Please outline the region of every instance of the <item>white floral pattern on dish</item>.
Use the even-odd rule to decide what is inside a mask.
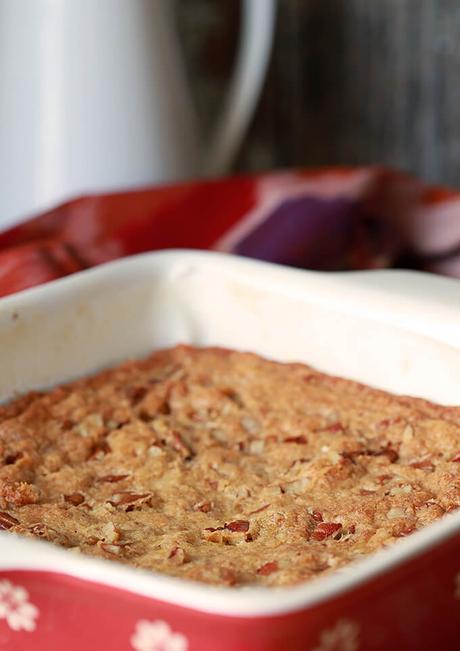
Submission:
[[[135,651],[187,651],[188,647],[188,643],[186,637],[182,634],[173,632],[168,624],[161,620],[151,621],[141,620],[136,624],[136,629],[131,638],[131,644]]]
[[[0,580],[0,620],[5,619],[10,628],[15,631],[25,630],[30,632],[35,630],[36,626],[36,620],[39,614],[38,608],[29,602],[29,596],[27,591],[24,587],[13,585],[9,580]]]
[[[337,622],[333,627],[325,630],[321,633],[319,645],[313,648],[312,651],[358,651],[360,646],[359,641],[359,626],[350,620],[342,619]]]

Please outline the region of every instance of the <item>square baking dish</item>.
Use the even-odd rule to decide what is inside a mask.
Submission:
[[[179,342],[249,350],[277,360],[306,362],[326,372],[340,375],[397,393],[423,397],[443,404],[460,405],[460,284],[454,280],[414,272],[396,271],[325,273],[301,271],[222,254],[180,250],[154,253],[115,262],[0,300],[0,398],[4,400],[31,389],[49,387]],[[460,648],[457,623],[460,616],[460,513],[454,513],[407,538],[332,575],[291,588],[222,588],[206,586],[75,554],[49,544],[0,533],[0,648],[16,650],[93,649],[148,651],[356,651],[394,649],[452,651]]]

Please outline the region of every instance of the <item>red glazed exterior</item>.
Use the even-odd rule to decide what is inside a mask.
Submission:
[[[27,601],[35,607],[34,614],[29,618],[33,623],[33,630],[14,630],[8,623],[8,618],[0,618],[0,647],[19,651],[61,649],[76,651],[86,648],[109,648],[113,651],[131,649],[138,651],[273,651],[382,651],[401,648],[409,651],[458,650],[458,618],[460,614],[460,563],[457,559],[460,539],[458,534],[436,548],[385,574],[320,605],[277,616],[247,618],[210,614],[185,608],[59,574],[29,571],[4,571],[0,573],[0,588],[7,582],[12,586],[19,586],[27,590]],[[139,637],[139,629],[144,626],[144,637]]]

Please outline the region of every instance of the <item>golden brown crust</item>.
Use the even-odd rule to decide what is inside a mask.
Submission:
[[[460,506],[460,408],[448,408],[411,398],[393,396],[350,381],[325,375],[303,365],[271,362],[252,354],[180,346],[41,394],[30,394],[0,409],[0,529],[47,540],[81,552],[203,582],[226,585],[249,584],[292,585],[333,570],[389,544]]]

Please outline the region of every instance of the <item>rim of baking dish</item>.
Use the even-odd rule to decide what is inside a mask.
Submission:
[[[69,576],[123,590],[171,604],[220,615],[246,617],[281,615],[316,605],[346,592],[431,549],[460,532],[460,512],[447,515],[408,537],[397,541],[391,546],[352,563],[327,576],[289,587],[261,587],[247,586],[227,588],[206,585],[141,569],[127,567],[115,562],[72,553],[46,542],[24,539],[6,532],[0,534],[0,571],[40,571]],[[358,274],[363,282],[359,288],[361,315],[403,327],[460,349],[460,283],[452,279],[433,276],[422,272],[389,270],[330,273],[326,274],[287,268],[268,263],[235,257],[220,253],[183,250],[170,250],[139,255],[102,265],[1,299],[1,310],[13,311],[39,301],[46,295],[55,295],[113,274],[133,272],[153,263],[178,265],[178,273],[183,273],[185,264],[224,265],[244,278],[248,272],[257,268],[263,272],[253,284],[281,288],[284,294],[294,295],[301,291],[305,274],[314,275],[323,287],[342,281],[353,291],[349,281]],[[392,312],[387,311],[394,293],[405,296],[405,302],[396,301]]]
[[[357,588],[437,546],[460,532],[460,513],[452,513],[408,537],[397,541],[389,548],[376,552],[361,560],[355,561],[327,576],[311,580],[294,586],[280,587],[257,586],[225,587],[209,586],[188,580],[160,574],[153,571],[127,567],[116,562],[82,555],[55,546],[48,542],[28,540],[6,532],[0,534],[0,571],[35,571],[67,576],[129,592],[173,605],[217,615],[245,617],[263,617],[287,614],[320,604]],[[452,570],[452,588],[453,592],[455,576],[460,570],[460,565]],[[9,550],[14,551],[16,561],[8,560]]]

